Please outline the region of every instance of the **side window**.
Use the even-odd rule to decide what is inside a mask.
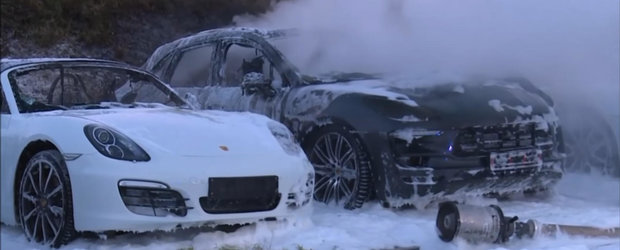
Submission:
[[[240,86],[245,76],[251,73],[261,73],[265,80],[270,82],[274,88],[280,88],[282,85],[282,79],[280,75],[267,58],[262,53],[260,50],[250,47],[241,46],[237,44],[233,44],[228,49],[226,53],[224,68],[223,83],[226,86]]]
[[[13,75],[15,84],[17,86],[16,95],[18,107],[22,110],[24,103],[32,104],[36,102],[48,105],[58,105],[69,106],[81,104],[107,102],[116,101],[113,95],[113,91],[126,81],[126,76],[119,74],[113,74],[107,71],[102,71],[95,68],[73,68],[67,67],[62,69],[58,68],[41,69],[33,70],[19,76]]]
[[[0,109],[0,113],[4,114],[8,114],[10,113],[8,105],[6,101],[6,99],[1,87],[0,88],[0,104],[1,108]]]
[[[181,55],[171,77],[170,83],[172,87],[201,87],[207,85],[211,74],[212,56],[214,50],[214,46],[210,45],[205,46],[185,51]]]

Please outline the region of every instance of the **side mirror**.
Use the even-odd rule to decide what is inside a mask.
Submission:
[[[264,74],[255,72],[251,72],[244,75],[241,86],[243,95],[251,95],[256,93],[260,93],[267,97],[273,97],[276,93],[275,89],[271,86],[271,82],[265,78]]]

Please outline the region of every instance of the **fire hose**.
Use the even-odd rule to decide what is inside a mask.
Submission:
[[[576,236],[605,237],[609,237],[620,238],[620,227],[602,228],[587,226],[552,224],[546,224],[531,219],[524,222],[520,221],[517,216],[505,216],[501,208],[495,205],[486,206],[477,206],[461,204],[454,202],[444,202],[439,205],[439,209],[436,221],[436,226],[439,238],[445,242],[449,242],[458,237],[473,243],[503,243],[514,237],[521,238],[527,237],[532,238],[540,235],[553,236],[559,233]]]

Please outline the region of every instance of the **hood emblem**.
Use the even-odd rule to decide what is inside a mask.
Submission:
[[[219,146],[220,149],[224,151],[228,151],[229,150],[227,146],[225,146],[221,145],[223,146]]]

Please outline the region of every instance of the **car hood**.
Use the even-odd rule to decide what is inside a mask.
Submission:
[[[490,83],[484,84],[455,84],[451,83],[412,89],[398,88],[392,90],[405,94],[430,113],[432,119],[451,124],[464,126],[469,125],[486,125],[517,122],[540,116],[545,116],[553,113],[552,108],[539,96],[516,86]]]
[[[386,116],[395,120],[414,122],[424,120],[454,127],[459,127],[517,122],[534,119],[556,120],[555,113],[553,109],[545,99],[533,91],[524,89],[520,83],[508,80],[494,80],[463,82],[464,83],[418,84],[414,82],[392,81],[369,75],[359,74],[343,74],[324,79],[313,78],[314,82],[309,86],[314,90],[327,91],[335,95],[352,94],[358,94],[375,97],[390,102],[402,102],[403,111],[383,111]]]
[[[160,153],[167,153],[184,156],[202,156],[263,154],[267,151],[283,151],[269,129],[269,123],[273,121],[263,116],[247,113],[226,112],[218,111],[197,111],[172,108],[139,108],[135,109],[113,109],[64,111],[56,112],[60,115],[77,117],[107,126],[129,137],[149,153],[156,151]]]

